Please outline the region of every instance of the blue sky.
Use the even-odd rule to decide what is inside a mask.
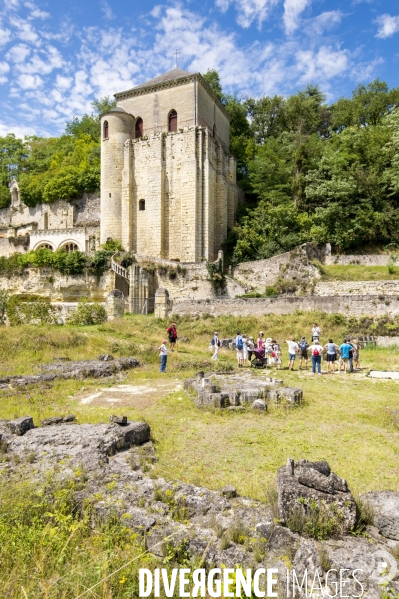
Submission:
[[[224,90],[242,97],[292,93],[311,83],[320,85],[330,103],[338,97],[349,95],[358,83],[366,83],[378,77],[393,87],[399,86],[399,2],[395,0],[197,0],[159,3],[153,0],[55,0],[48,1],[0,0],[0,136],[12,131],[18,134],[57,135],[62,132],[66,121],[91,111],[90,102],[94,99],[128,89],[173,67],[173,52],[176,47],[180,50],[179,66],[190,71],[206,72],[209,67],[219,70]]]

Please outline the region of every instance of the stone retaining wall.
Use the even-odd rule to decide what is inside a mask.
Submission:
[[[292,314],[295,310],[310,311],[322,311],[328,313],[339,313],[357,317],[363,315],[377,316],[386,315],[394,316],[399,314],[399,300],[397,296],[386,297],[382,300],[364,295],[314,296],[283,296],[272,298],[248,299],[230,299],[194,300],[174,300],[172,312],[179,315],[199,315],[210,314],[216,316],[229,314],[235,316],[260,316],[270,314]]]
[[[0,275],[0,290],[6,290],[11,294],[30,294],[39,295],[50,298],[51,302],[75,302],[84,297],[88,297],[94,301],[105,301],[108,293],[114,289],[114,280],[115,276],[113,271],[106,271],[103,275],[99,277],[85,273],[77,275],[65,275],[50,268],[30,268],[21,270],[21,273],[9,275]]]
[[[317,282],[314,289],[314,295],[321,296],[346,296],[350,295],[371,296],[399,296],[399,280],[383,280],[379,281],[344,281],[322,282]]]

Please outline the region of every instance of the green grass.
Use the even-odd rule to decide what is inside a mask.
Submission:
[[[335,264],[331,265],[318,265],[323,281],[370,281],[393,280],[399,280],[399,267],[395,267],[388,269],[388,266],[375,266],[353,265],[344,265]]]
[[[399,429],[390,419],[390,410],[399,409],[398,382],[365,378],[368,368],[399,369],[399,349],[394,348],[363,350],[361,356],[362,374],[313,376],[303,372],[282,370],[279,374],[286,384],[303,388],[305,401],[302,407],[292,410],[272,408],[265,414],[199,410],[182,389],[176,390],[145,408],[125,407],[122,412],[131,419],[145,419],[150,425],[157,454],[154,475],[217,489],[227,484],[234,484],[240,494],[267,501],[267,496],[274,484],[276,471],[289,457],[328,461],[335,472],[347,479],[350,489],[356,493],[382,489],[399,490]],[[138,540],[126,536],[119,522],[101,531],[90,529],[73,518],[63,499],[54,511],[34,498],[34,489],[0,485],[0,558],[4,565],[0,580],[6,597],[23,596],[22,585],[28,597],[71,598],[122,562],[139,554]],[[164,337],[167,323],[149,316],[132,316],[105,325],[85,327],[2,327],[0,337],[1,375],[37,372],[39,364],[61,356],[76,359],[92,358],[101,353],[136,356],[143,365],[126,373],[126,383],[159,382],[157,347]],[[169,355],[167,373],[161,381],[178,385],[198,370],[235,366],[234,352],[222,350],[217,365],[210,360],[209,341],[214,330],[218,330],[221,337],[233,336],[238,330],[254,336],[261,330],[276,337],[284,346],[284,367],[287,358],[284,340],[290,335],[308,334],[315,319],[322,327],[322,342],[330,335],[338,342],[348,332],[372,326],[371,318],[361,322],[338,315],[298,312],[289,316],[181,318],[177,319],[179,335],[189,337],[189,342],[180,344],[177,352]],[[45,417],[74,412],[80,422],[106,422],[116,407],[81,405],[78,396],[83,385],[87,392],[114,383],[88,379],[84,381],[56,381],[49,389],[46,385],[0,391],[0,419],[32,414],[36,425]],[[128,597],[134,589],[129,574],[127,582],[97,589],[98,597]],[[62,579],[61,591],[53,584],[57,573]],[[26,517],[36,509],[35,517]]]

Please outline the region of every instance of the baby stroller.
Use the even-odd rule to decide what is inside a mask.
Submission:
[[[253,353],[254,357],[252,361],[251,362],[251,367],[258,368],[266,368],[267,366],[268,360],[264,349],[255,349]]]

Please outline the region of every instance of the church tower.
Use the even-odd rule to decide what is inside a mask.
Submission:
[[[201,75],[174,68],[166,73],[124,92],[116,94],[117,107],[102,115],[101,120],[102,141],[101,146],[101,243],[105,243],[108,238],[119,239],[125,249],[140,255],[189,262],[215,259],[227,232],[227,227],[233,225],[238,196],[235,159],[229,154],[229,115]]]

